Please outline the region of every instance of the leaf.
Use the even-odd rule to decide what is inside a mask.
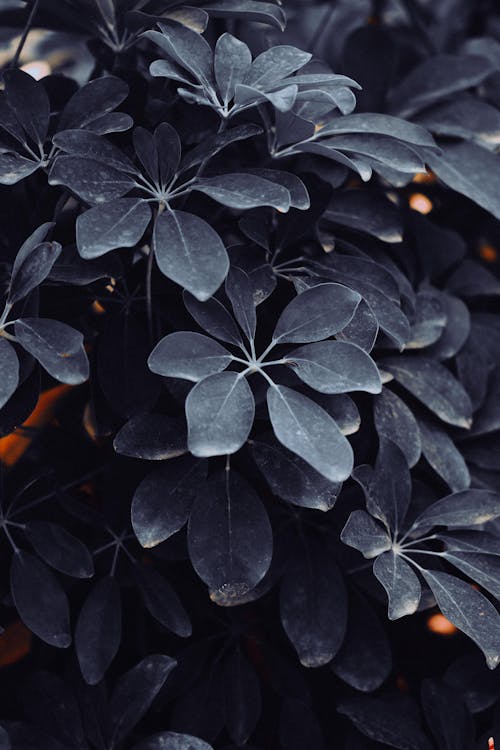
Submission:
[[[75,637],[75,647],[78,660],[83,677],[86,683],[90,685],[95,685],[100,682],[114,658],[120,645],[122,629],[121,620],[121,606],[119,590],[115,581],[112,577],[107,576],[94,584],[82,607],[76,624]]]
[[[148,710],[176,664],[174,660],[164,655],[154,654],[146,657],[118,679],[112,694],[109,706],[109,738],[111,747],[115,747],[125,739]]]
[[[148,204],[141,198],[119,198],[103,205],[92,208],[78,216],[76,224],[76,235],[78,250],[82,258],[89,259],[98,257],[116,248],[133,247],[140,241],[151,219],[151,210]]]
[[[232,355],[223,347],[212,339],[201,334],[184,331],[177,331],[165,337],[156,345],[148,359],[148,365],[152,372],[167,377],[182,378],[193,382],[197,382],[208,376],[222,371],[228,366],[232,359]]]
[[[383,165],[402,173],[413,174],[426,170],[422,158],[413,149],[398,141],[385,136],[365,134],[359,134],[330,136],[320,141],[321,146],[350,155],[356,158],[360,157],[377,171]]]
[[[452,491],[456,492],[468,488],[471,482],[471,478],[465,461],[462,455],[447,432],[434,423],[424,419],[419,419],[419,425],[422,442],[422,452],[433,469],[441,476]]]
[[[212,0],[204,4],[204,8],[212,15],[221,17],[249,19],[249,20],[269,24],[283,31],[286,25],[285,14],[282,8],[270,2],[265,2],[253,0]]]
[[[185,407],[188,426],[188,447],[192,454],[198,457],[206,457],[236,453],[247,440],[253,424],[255,408],[254,397],[246,379],[236,372],[223,372],[209,376],[195,385],[188,395]]]
[[[19,382],[19,361],[14,348],[4,337],[0,336],[0,409],[4,406],[15,392]]]
[[[225,661],[223,672],[226,724],[228,732],[232,740],[239,745],[244,745],[253,732],[260,717],[261,709],[261,695],[259,681],[254,670],[244,656],[240,647],[236,646],[230,652]]]
[[[342,680],[357,690],[365,692],[372,692],[381,686],[391,671],[392,662],[390,646],[386,631],[368,600],[351,589],[348,613],[347,631],[341,648],[331,664],[332,671]],[[368,632],[370,637],[365,637]]]
[[[374,400],[374,417],[375,425],[379,438],[389,439],[396,443],[403,453],[410,468],[418,462],[421,452],[421,436],[418,424],[412,412],[400,397],[387,388],[383,388],[381,394]]]
[[[309,545],[286,570],[280,589],[280,611],[281,621],[286,632],[298,654],[302,665],[308,667],[320,667],[330,662],[342,645],[347,623],[347,600],[343,578],[336,564],[329,557],[322,548],[315,549]]]
[[[226,293],[230,301],[235,317],[246,336],[249,341],[253,341],[255,336],[256,324],[256,316],[254,296],[254,292],[248,275],[241,269],[236,266],[232,266],[226,278],[225,287]]]
[[[455,551],[447,551],[442,554],[445,559],[477,583],[484,589],[492,594],[497,600],[500,599],[500,558],[495,554]]]
[[[206,487],[207,491],[196,500],[189,519],[188,534],[189,555],[196,572],[209,587],[211,600],[222,606],[231,606],[238,603],[238,599],[256,586],[262,579],[270,566],[273,547],[271,526],[264,506],[251,486],[237,472],[231,471],[226,475],[220,473],[211,479]]]
[[[371,515],[383,522],[385,526],[393,532],[395,537],[402,530],[405,518],[410,504],[411,492],[411,476],[403,453],[393,441],[383,438],[380,442],[374,471],[365,465],[357,467],[353,473],[353,477],[362,487],[365,493],[367,508]]]
[[[242,345],[242,340],[239,332],[234,320],[222,303],[219,302],[216,298],[212,297],[205,301],[201,302],[187,292],[184,292],[183,297],[185,306],[191,315],[198,324],[209,333],[216,338],[238,346]]]
[[[34,80],[30,75],[18,69],[11,69],[4,71],[3,76],[5,84],[5,94],[8,103],[13,112],[27,134],[37,145],[43,154],[43,147],[47,134],[49,124],[50,110],[49,100],[42,84]]]
[[[163,732],[152,736],[142,741],[138,745],[134,745],[133,750],[214,750],[211,746],[204,741],[196,737],[190,735],[173,732]]]
[[[341,702],[337,710],[342,714],[348,716],[360,732],[371,739],[401,750],[431,750],[432,746],[423,731],[419,714],[415,702],[406,696],[380,697],[357,696]]]
[[[446,544],[446,549],[455,552],[473,552],[483,554],[490,554],[495,555],[500,554],[500,550],[498,542],[498,537],[483,530],[467,530],[465,531],[459,531],[452,534],[442,534],[436,535]]]
[[[339,331],[336,335],[337,340],[346,341],[360,347],[368,353],[373,349],[379,332],[379,323],[372,309],[366,300],[362,299],[359,304],[352,319],[342,331]]]
[[[445,423],[469,429],[472,422],[472,408],[469,397],[461,385],[445,367],[439,363],[419,355],[405,355],[405,358],[385,358],[380,361],[380,367],[392,374],[399,383]]]
[[[312,55],[289,45],[277,45],[263,52],[255,58],[247,75],[244,80],[244,84],[264,90],[303,67],[311,59]]]
[[[292,351],[286,356],[286,360],[300,379],[319,392],[335,394],[356,391],[364,391],[370,393],[380,393],[382,386],[379,373],[375,363],[362,349],[354,344],[338,341],[324,341],[326,342],[308,344]]]
[[[54,523],[43,521],[31,521],[25,524],[24,533],[39,556],[49,565],[59,571],[75,578],[91,578],[94,572],[93,560],[86,546],[77,538],[63,527]]]
[[[438,54],[428,58],[417,66],[392,90],[390,98],[392,109],[402,117],[408,118],[429,106],[458,92],[477,85],[492,72],[492,66],[485,58],[473,55]]]
[[[416,612],[421,599],[421,587],[419,579],[407,562],[396,552],[391,550],[382,553],[374,562],[373,571],[376,578],[383,586],[387,594],[389,601],[388,615],[390,620],[395,620]]]
[[[290,192],[281,185],[248,173],[234,173],[230,174],[223,174],[207,178],[199,177],[190,188],[205,194],[227,207],[243,210],[263,206],[272,206],[282,213],[287,212],[290,207]]]
[[[428,724],[432,732],[438,747],[443,750],[465,750],[473,746],[475,730],[472,718],[460,694],[450,686],[443,682],[427,679],[422,682],[421,696],[422,704]]]
[[[472,586],[453,576],[443,572],[426,570],[422,569],[422,574],[433,593],[440,609],[444,616],[475,642],[484,653],[488,667],[493,670],[500,662],[500,616],[494,606],[480,592],[475,590]]]
[[[341,483],[328,480],[299,457],[277,443],[271,445],[263,442],[249,441],[253,457],[258,467],[263,474],[272,492],[284,500],[295,505],[325,512],[331,509],[334,505],[341,488]]]
[[[10,573],[11,594],[20,617],[26,626],[36,635],[48,644],[57,648],[67,648],[71,643],[68,600],[65,593],[54,575],[46,565],[30,553],[23,550],[17,550],[12,558]]]
[[[353,455],[352,448],[332,418],[319,406],[305,396],[285,386],[272,386],[267,393],[267,401],[271,422],[277,438],[286,447],[298,455],[324,476],[334,482],[341,482],[349,477],[353,466]]]
[[[16,153],[0,153],[0,184],[5,185],[13,185],[27,177],[36,171],[40,166],[39,162],[28,159]]]
[[[166,464],[148,474],[139,485],[134,494],[131,510],[131,516],[133,529],[141,545],[146,548],[151,548],[163,542],[183,527],[188,519],[191,507],[206,476],[207,468],[206,462],[193,459],[190,455],[171,460]]]
[[[82,129],[73,129],[57,133],[53,138],[53,142],[55,146],[64,152],[72,156],[83,157],[99,162],[104,163],[120,172],[124,172],[128,174],[135,175],[139,174],[138,170],[127,156],[118,148],[106,139],[90,131]]]
[[[224,279],[229,269],[229,260],[223,243],[219,235],[202,219],[195,215],[181,211],[167,210],[161,214],[155,222],[154,233],[154,244],[156,260],[160,269],[164,275],[187,289],[200,301],[206,301],[218,288]]]
[[[361,299],[359,294],[339,284],[318,284],[296,296],[285,308],[278,319],[273,335],[273,342],[278,343],[306,343],[318,341],[327,338],[341,330],[350,322]]]
[[[118,432],[112,444],[116,452],[129,457],[158,461],[175,458],[187,452],[187,435],[184,420],[174,418],[161,414],[139,414],[128,421]]]
[[[149,612],[160,624],[180,637],[189,637],[192,633],[191,622],[178,596],[167,580],[154,569],[148,565],[136,565],[133,569],[134,576],[142,597],[145,606]]]
[[[248,173],[275,183],[282,186],[288,190],[290,194],[290,206],[302,210],[306,210],[310,208],[310,198],[306,187],[303,181],[295,174],[281,170],[265,168],[254,168],[250,169],[246,169],[244,173]]]
[[[252,58],[251,53],[247,45],[230,34],[226,32],[219,37],[216,44],[214,55],[214,71],[220,96],[226,108],[234,97],[235,91],[235,86],[240,83],[248,72],[252,62]]]
[[[467,489],[449,495],[437,501],[424,510],[414,522],[413,528],[429,529],[435,526],[445,526],[452,528],[466,527],[483,524],[500,516],[500,495],[492,491],[481,489]]]
[[[63,155],[56,158],[51,168],[48,180],[50,185],[62,185],[68,188],[88,204],[98,204],[114,200],[121,197],[127,193],[134,187],[134,183],[130,176],[111,167],[104,163],[83,157]]]
[[[50,273],[53,265],[60,254],[62,249],[60,244],[56,242],[43,242],[34,248],[28,256],[20,263],[16,266],[14,266],[9,287],[8,298],[9,303],[14,304],[25,297],[45,280]]]
[[[128,96],[129,88],[126,82],[114,76],[106,75],[87,83],[74,94],[65,106],[60,116],[58,125],[60,130],[72,129],[76,127],[85,127],[91,125],[118,107]]]
[[[62,322],[43,318],[23,318],[16,321],[14,327],[15,335],[21,345],[57,380],[71,385],[75,385],[85,382],[89,374],[89,366],[83,343],[83,335],[79,332]]]
[[[500,188],[500,167],[498,162],[497,155],[478,145],[467,141],[446,144],[439,155],[427,153],[426,161],[437,177],[454,190],[469,198],[500,220],[500,209],[497,198]],[[484,175],[489,176],[485,181]]]
[[[394,243],[401,242],[403,230],[400,213],[392,203],[385,197],[359,190],[351,190],[337,194],[323,216],[330,221],[371,235],[385,242]]]
[[[437,148],[434,140],[424,127],[390,115],[360,112],[334,119],[326,124],[320,131],[321,137],[333,135],[357,133],[376,134],[385,136],[418,146]]]
[[[369,514],[362,510],[354,510],[350,515],[341,533],[340,537],[343,543],[360,551],[366,559],[371,559],[378,556],[390,549],[392,544],[390,536],[384,528],[372,518]]]
[[[144,36],[159,45],[177,63],[190,72],[199,82],[202,86],[210,91],[215,91],[215,82],[212,63],[212,50],[206,41],[201,35],[174,21],[158,23],[161,33],[154,31],[146,31]]]
[[[167,123],[161,123],[152,134],[144,128],[136,127],[133,134],[134,146],[138,157],[154,185],[158,187],[161,191],[167,188],[179,165],[181,154],[181,143],[176,130]]]

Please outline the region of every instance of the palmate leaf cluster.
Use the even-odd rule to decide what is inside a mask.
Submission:
[[[498,251],[500,240],[500,17],[493,3],[340,0],[335,3],[220,0],[185,3],[169,0],[39,0],[30,23],[54,35],[64,32],[87,47],[93,64],[87,80],[77,82],[58,71],[37,81],[16,64],[3,70],[0,110],[1,247],[0,372],[1,528],[0,747],[10,750],[97,750],[324,749],[485,750],[490,734],[500,739],[500,476],[500,339]],[[30,12],[25,2],[13,2],[0,9],[4,27],[22,30]],[[455,633],[447,642],[425,630],[430,616],[442,613]],[[12,632],[23,632],[29,655],[11,655]]]

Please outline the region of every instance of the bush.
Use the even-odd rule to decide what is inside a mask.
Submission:
[[[489,737],[500,737],[500,466],[500,335],[498,259],[500,206],[500,12],[493,0],[289,2],[282,6],[259,0],[50,0],[3,2],[0,15],[14,54],[5,65],[0,103],[1,260],[0,377],[2,597],[0,747],[9,750],[207,750],[211,748],[486,750]],[[27,52],[34,28],[55,71],[37,81]]]

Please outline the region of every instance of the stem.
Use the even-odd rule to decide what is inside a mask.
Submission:
[[[18,67],[19,59],[23,49],[37,10],[40,0],[34,0],[20,40],[14,56],[9,67],[14,68]]]
[[[114,577],[116,569],[120,547],[121,545],[117,543],[115,543],[115,549],[113,557],[112,564],[110,572],[110,577]]]
[[[260,356],[257,361],[258,363],[262,362],[262,361],[269,352],[275,347],[278,342],[278,341],[273,339],[268,346]]]
[[[433,534],[428,536],[413,540],[413,541],[408,542],[403,545],[401,545],[402,547],[407,548],[415,544],[418,544],[422,542],[427,541],[433,540],[437,538],[437,534]]]
[[[146,274],[146,303],[148,327],[148,333],[151,345],[153,342],[153,321],[152,298],[152,275],[154,255],[153,246],[151,245],[149,249],[149,253],[147,261]]]

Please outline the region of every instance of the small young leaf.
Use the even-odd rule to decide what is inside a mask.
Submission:
[[[197,573],[209,587],[211,599],[221,606],[231,606],[238,603],[238,599],[256,586],[266,573],[271,562],[273,545],[271,527],[265,508],[254,490],[239,474],[232,471],[227,476],[223,473],[215,476],[209,483],[204,493],[198,497],[191,514],[188,529],[188,541],[190,558]]]
[[[188,395],[185,406],[188,426],[188,446],[193,455],[203,457],[231,454],[239,450],[247,439],[253,424],[255,408],[254,398],[246,378],[235,372],[223,372],[209,376],[195,385]]]
[[[253,289],[248,275],[241,269],[236,266],[232,266],[226,279],[225,286],[226,293],[231,303],[235,317],[249,341],[253,341],[255,336],[256,324],[256,315]]]
[[[162,273],[191,292],[200,301],[206,301],[218,288],[224,279],[229,268],[229,261],[222,239],[209,224],[196,215],[180,211],[167,210],[160,215],[155,223],[154,234],[154,244],[156,260]]]
[[[500,661],[500,616],[495,608],[488,599],[470,585],[451,575],[438,571],[422,570],[422,574],[433,593],[437,603],[444,616],[473,640],[484,653],[489,668],[494,669]]]
[[[93,560],[86,546],[76,537],[60,525],[44,521],[30,521],[25,526],[25,532],[26,536],[39,556],[49,565],[59,571],[75,578],[91,578],[94,572]]]
[[[361,299],[359,294],[346,287],[339,284],[328,283],[318,285],[306,290],[293,299],[283,311],[276,325],[272,339],[277,343],[306,343],[318,341],[333,335],[344,328],[350,322]]]
[[[120,644],[122,628],[121,621],[121,606],[119,589],[114,579],[108,576],[97,582],[93,587],[83,605],[77,621],[75,633],[75,648],[82,674],[87,684],[94,685],[100,682],[114,658]]]
[[[10,582],[12,597],[20,617],[28,628],[40,638],[48,644],[58,648],[67,648],[71,642],[68,601],[66,595],[55,576],[45,564],[32,554],[23,550],[19,550],[13,555],[10,572]]]
[[[76,237],[78,250],[82,258],[89,259],[98,257],[116,248],[133,247],[140,241],[151,219],[151,210],[147,202],[139,198],[118,198],[103,205],[94,207],[78,216],[76,224]]]
[[[323,393],[335,394],[356,391],[365,391],[371,393],[380,393],[382,386],[379,373],[375,363],[362,349],[354,344],[338,341],[327,341],[305,345],[290,352],[286,357],[294,371],[301,379],[311,387]]]
[[[192,74],[202,86],[211,91],[215,91],[215,82],[212,63],[212,51],[209,45],[201,35],[176,22],[171,21],[167,23],[161,22],[158,25],[162,32],[148,31],[143,35],[157,44],[177,63]]]
[[[37,359],[40,363],[53,377],[62,382],[74,385],[82,383],[88,378],[89,370],[88,360],[84,349],[82,333],[59,321],[40,318],[24,318],[16,321],[14,327],[15,335],[24,349]]]
[[[421,585],[419,579],[410,566],[401,556],[393,551],[387,551],[380,555],[374,562],[373,571],[375,576],[386,590],[389,601],[388,615],[390,620],[395,620],[407,615],[413,614],[417,610],[421,595]]]
[[[154,654],[147,657],[119,678],[112,694],[109,707],[109,741],[110,747],[116,747],[125,739],[147,711],[176,664],[174,660],[167,656]]]
[[[131,515],[133,529],[141,545],[146,548],[152,548],[167,539],[182,528],[188,519],[192,504],[199,490],[201,484],[206,478],[207,467],[206,462],[193,459],[190,455],[171,460],[165,465],[147,475],[136,490],[132,502]]]
[[[232,358],[230,353],[214,340],[198,333],[178,331],[163,338],[155,347],[148,359],[148,366],[155,373],[167,377],[182,378],[193,382],[197,382],[210,375],[223,371],[229,364]]]
[[[372,518],[369,514],[362,510],[354,510],[350,515],[341,533],[340,537],[344,544],[348,545],[360,551],[366,559],[371,559],[389,550],[392,544],[390,536],[384,528]]]
[[[350,445],[333,419],[319,406],[307,397],[285,386],[272,386],[267,393],[267,400],[270,418],[276,436],[281,443],[306,461],[327,479],[336,482],[342,482],[350,476],[353,465],[353,453]]]
[[[0,336],[0,409],[4,406],[15,392],[19,382],[19,361],[14,348],[5,338]]]

